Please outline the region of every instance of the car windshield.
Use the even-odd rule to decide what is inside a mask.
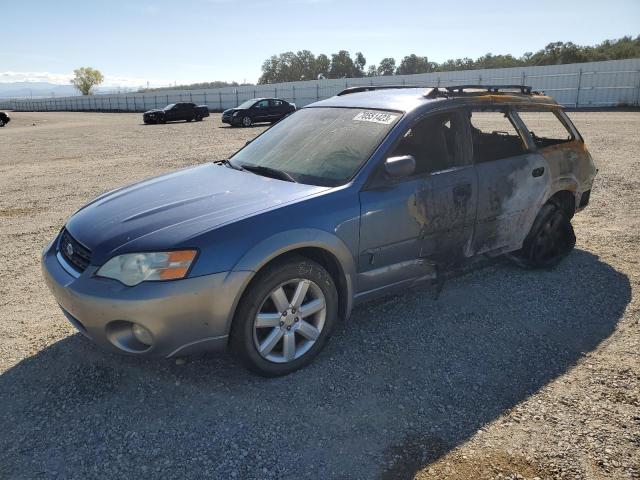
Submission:
[[[250,99],[252,100],[248,100],[237,106],[236,108],[241,109],[247,109],[251,107],[257,100],[255,99]]]
[[[168,110],[174,107],[176,105],[174,104],[171,104],[167,105],[167,106],[162,109],[164,110]]]
[[[230,161],[237,167],[263,167],[284,172],[298,182],[326,186],[336,186],[346,183],[370,156],[402,115],[396,112],[350,108],[303,108],[272,127],[234,155]]]

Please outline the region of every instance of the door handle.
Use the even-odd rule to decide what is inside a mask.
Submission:
[[[532,170],[532,176],[535,177],[539,177],[543,175],[545,170],[545,168],[543,167],[539,167]]]

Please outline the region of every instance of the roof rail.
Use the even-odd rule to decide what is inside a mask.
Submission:
[[[336,95],[341,96],[356,93],[370,91],[389,89],[417,88],[428,88],[416,85],[371,85],[369,86],[362,86],[350,87],[343,90]]]
[[[501,90],[519,90],[523,94],[533,94],[538,93],[533,91],[531,86],[521,85],[472,85],[465,85],[449,86],[445,87],[448,92],[453,93],[462,93],[466,90],[475,89],[485,90],[493,93],[497,93]]]

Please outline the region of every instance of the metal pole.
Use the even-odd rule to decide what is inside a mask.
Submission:
[[[638,77],[638,82],[636,98],[636,103],[635,101],[636,106],[640,106],[640,70],[637,71]]]
[[[224,109],[222,107],[222,94],[220,90],[219,93],[219,108],[220,110]]]
[[[582,72],[582,68],[579,69],[577,88],[576,91],[576,93],[575,108],[578,108],[579,104],[579,99],[581,86]]]
[[[316,101],[320,100],[319,99],[319,84],[320,83],[316,82]]]
[[[525,73],[523,70],[522,75],[521,85],[524,86],[525,84]]]

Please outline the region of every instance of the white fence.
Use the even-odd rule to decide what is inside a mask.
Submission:
[[[189,101],[199,104],[206,104],[213,112],[236,106],[246,100],[258,97],[279,97],[303,106],[313,102],[333,96],[345,88],[364,85],[383,85],[387,84],[429,86],[445,86],[465,84],[510,84],[529,85],[552,96],[563,106],[578,108],[622,106],[640,106],[640,58],[576,64],[515,68],[456,71],[420,74],[292,82],[276,84],[196,90],[178,90],[157,92],[45,98],[41,99],[14,99],[0,102],[0,108],[22,111],[99,111],[140,112],[181,101]]]

